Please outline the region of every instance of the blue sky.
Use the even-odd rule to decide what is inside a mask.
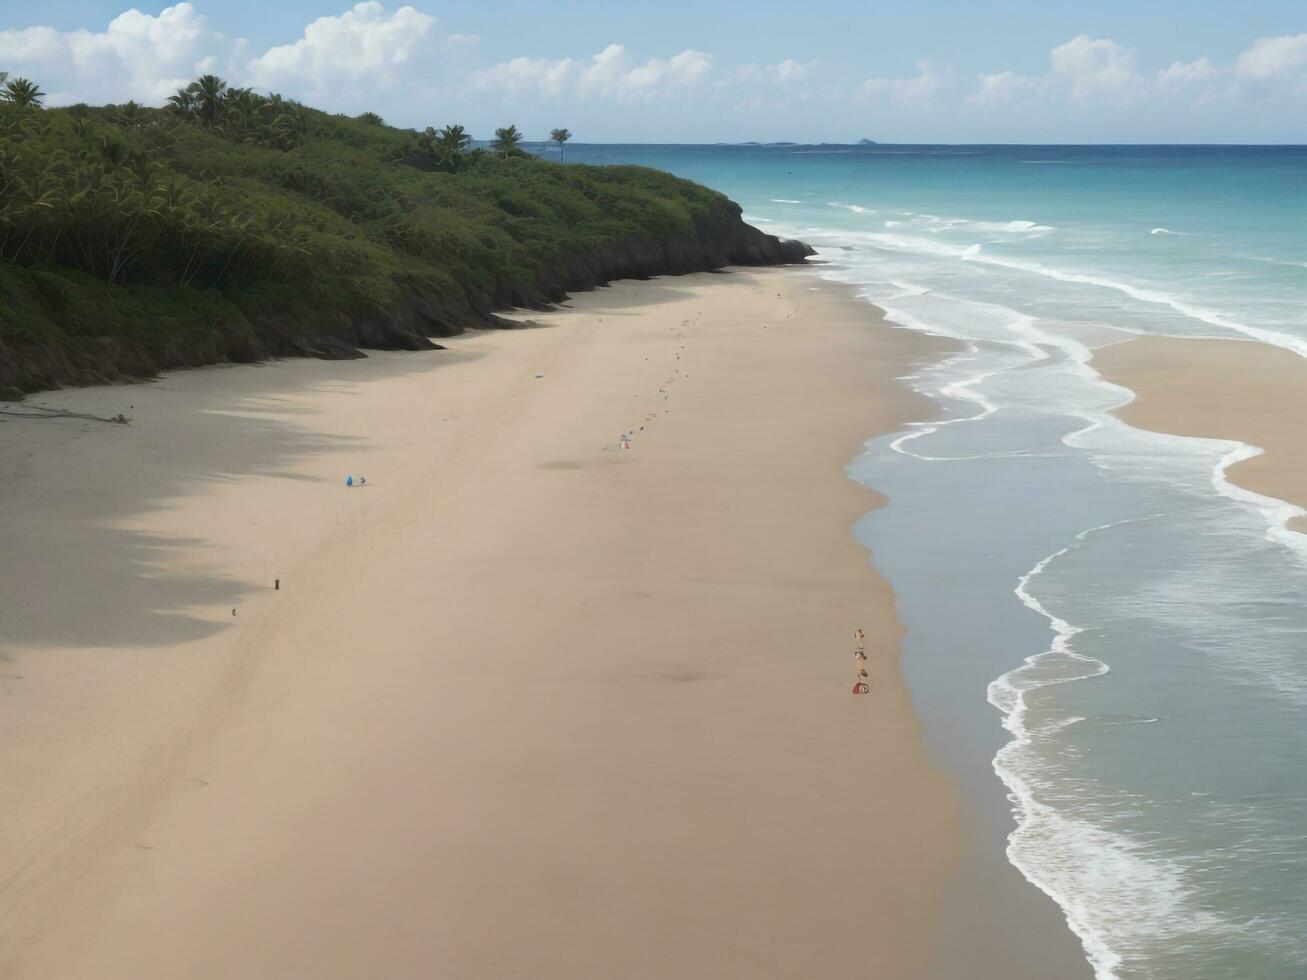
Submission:
[[[161,101],[174,87],[204,70],[344,113],[373,109],[400,126],[461,122],[478,135],[512,121],[535,137],[563,124],[585,141],[850,140],[865,137],[891,142],[1307,142],[1307,6],[1301,2],[1013,2],[796,3],[664,0],[653,5],[505,0],[427,2],[319,0],[140,3],[68,0],[51,6],[1,0],[0,69],[38,80],[54,104],[76,101]]]

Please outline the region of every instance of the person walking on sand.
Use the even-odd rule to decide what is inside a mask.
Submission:
[[[855,682],[852,689],[854,694],[867,694],[870,686],[863,680],[869,676],[866,669],[865,636],[861,628],[857,628],[854,633],[855,643],[854,657],[855,661]]]

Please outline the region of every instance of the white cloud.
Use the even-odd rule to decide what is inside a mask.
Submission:
[[[251,58],[244,39],[226,37],[188,1],[164,9],[156,16],[130,10],[113,19],[102,33],[82,29],[63,33],[47,26],[0,32],[0,63],[14,70],[37,74],[42,87],[56,94],[51,104],[83,100],[101,102],[134,99],[157,104],[202,73],[216,73],[235,85],[251,85],[320,101],[329,108],[362,107],[362,102],[401,79],[434,31],[435,19],[407,5],[390,13],[375,1],[360,3],[338,16],[321,17],[307,26],[301,38]],[[370,83],[360,90],[359,81]]]
[[[1165,88],[1181,87],[1209,80],[1221,72],[1204,56],[1190,62],[1175,61],[1168,68],[1157,71],[1157,83]]]
[[[571,59],[517,58],[475,71],[469,76],[469,87],[476,92],[501,95],[505,100],[530,99],[534,101],[572,97],[597,102],[614,102],[630,104],[648,104],[685,95],[695,90],[706,81],[712,70],[712,57],[705,53],[688,49],[668,59],[652,58],[640,63],[633,60],[623,45],[611,44],[588,60]]]
[[[1235,70],[1238,75],[1247,78],[1261,80],[1289,74],[1307,64],[1307,33],[1295,35],[1262,38],[1255,41],[1252,47],[1242,53],[1237,60]]]
[[[771,64],[745,63],[720,74],[716,82],[718,89],[755,89],[760,91],[753,93],[761,96],[761,90],[771,88],[792,92],[806,87],[812,65],[799,62],[793,59],[786,59],[780,62]]]
[[[918,72],[916,76],[901,78],[868,78],[856,90],[855,99],[864,102],[891,102],[907,108],[926,109],[932,106],[936,97],[946,85],[946,77],[936,72],[929,60],[922,60],[917,63]]]
[[[667,60],[652,58],[641,64],[634,64],[624,46],[619,44],[610,44],[592,59],[590,64],[581,73],[577,83],[578,94],[585,97],[624,102],[647,102],[688,92],[705,80],[712,70],[712,57],[705,53],[688,49]]]
[[[676,132],[728,137],[739,131],[733,108],[778,131],[791,128],[814,136],[841,126],[851,104],[901,109],[906,126],[914,113],[952,113],[963,123],[985,110],[974,131],[1027,132],[1032,118],[1041,119],[1042,132],[1074,133],[1082,122],[1103,126],[1133,112],[1176,121],[1176,132],[1198,132],[1204,118],[1222,134],[1258,106],[1284,110],[1285,127],[1307,97],[1307,34],[1257,38],[1234,61],[1215,63],[1206,56],[1139,67],[1134,50],[1109,38],[1080,35],[1050,50],[1045,72],[1031,75],[1001,69],[977,75],[967,86],[957,85],[948,67],[920,60],[914,74],[856,79],[836,65],[786,58],[773,62],[719,63],[711,53],[692,49],[653,58],[615,42],[592,56],[492,57],[475,33],[439,33],[436,18],[421,10],[437,0],[370,0],[349,7],[347,0],[282,43],[261,51],[214,28],[220,7],[196,0],[176,3],[153,15],[129,9],[100,30],[63,31],[48,26],[0,30],[0,67],[38,81],[54,105],[76,101],[161,103],[172,91],[205,72],[217,73],[231,83],[275,91],[333,111],[375,110],[401,124],[424,125],[427,114],[442,114],[456,104],[467,122],[483,126],[511,106],[522,106],[521,122],[565,108],[613,131],[630,133],[645,109],[673,121]],[[476,29],[494,21],[488,18],[458,25]],[[925,134],[931,124],[922,123],[903,130]]]
[[[1100,97],[1128,102],[1137,94],[1134,90],[1137,81],[1134,69],[1134,52],[1109,39],[1095,39],[1083,34],[1055,48],[1050,53],[1050,62],[1054,73],[1072,80],[1072,100],[1083,102]]]
[[[966,98],[970,102],[988,106],[996,106],[1008,104],[1029,93],[1039,86],[1039,80],[1019,75],[1010,70],[991,74],[978,75],[976,89],[969,93]]]
[[[792,59],[786,59],[778,63],[767,66],[767,74],[775,84],[785,86],[800,85],[807,79],[807,67]]]
[[[365,79],[375,86],[384,87],[398,83],[401,69],[423,50],[436,25],[436,19],[407,5],[389,15],[377,0],[365,0],[341,15],[320,17],[306,27],[303,37],[290,44],[273,47],[249,64],[247,72],[252,84],[269,88],[288,88],[318,96],[327,93],[341,93],[343,78],[355,82]]]
[[[768,64],[747,63],[721,74],[716,81],[716,93],[731,100],[732,110],[737,113],[754,115],[783,113],[798,104],[813,103],[814,93],[809,83],[810,72],[818,65],[814,62],[806,64],[788,58],[776,63]]]
[[[0,31],[0,62],[13,72],[40,73],[43,87],[61,95],[56,101],[69,102],[84,99],[100,102],[134,99],[157,103],[177,88],[205,72],[229,73],[239,65],[246,42],[216,32],[190,2],[167,7],[155,17],[132,9],[113,19],[102,33],[81,29],[65,33],[46,26]]]
[[[1050,71],[1040,76],[1024,76],[1008,70],[977,76],[975,87],[965,96],[968,102],[996,111],[1039,107],[1042,111],[1066,102],[1085,108],[1095,103],[1112,107],[1185,99],[1195,106],[1209,105],[1218,98],[1221,80],[1230,78],[1230,68],[1218,67],[1206,55],[1190,61],[1174,61],[1167,67],[1147,73],[1136,68],[1135,52],[1110,39],[1081,35],[1052,49],[1049,54]]]
[[[579,69],[579,64],[569,58],[555,60],[520,57],[473,72],[469,77],[469,86],[476,91],[499,95],[508,100],[543,97],[558,98],[568,89]]]

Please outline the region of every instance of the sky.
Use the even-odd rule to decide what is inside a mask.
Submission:
[[[177,3],[65,0],[43,4],[0,0],[0,70],[37,81],[51,105],[135,101],[156,105],[202,72],[340,113],[377,112],[395,126],[463,124],[478,138],[512,122],[536,140],[563,125],[581,142],[855,141],[951,143],[1307,143],[1307,2],[1278,0],[1099,0],[1073,3],[1054,0],[900,0],[828,0],[815,4],[761,0],[662,0],[655,4],[591,0],[365,0],[191,0]]]

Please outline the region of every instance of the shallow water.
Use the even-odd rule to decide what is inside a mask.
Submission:
[[[964,351],[922,371],[908,382],[939,404],[943,420],[874,439],[849,470],[890,497],[890,504],[859,522],[857,532],[895,588],[905,626],[904,667],[930,743],[978,799],[1007,800],[1008,859],[1061,907],[1099,978],[1277,979],[1307,976],[1307,605],[1307,539],[1282,529],[1294,509],[1228,485],[1220,471],[1249,450],[1237,443],[1141,433],[1105,413],[1131,396],[1094,373],[1091,347],[1131,333],[1254,338],[1307,355],[1307,148],[932,147],[800,148],[577,146],[569,160],[648,163],[707,183],[734,197],[758,226],[817,245],[826,276],[851,283],[901,325],[962,340]]]

